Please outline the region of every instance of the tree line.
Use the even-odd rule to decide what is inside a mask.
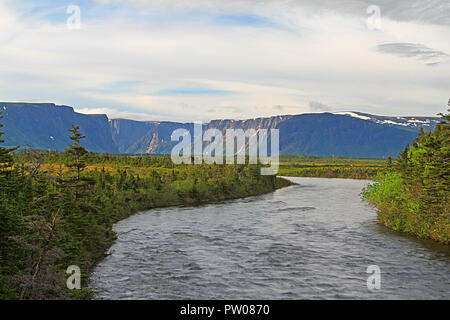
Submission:
[[[363,197],[378,208],[378,215],[380,222],[394,230],[411,234],[424,239],[431,239],[448,245],[450,241],[450,214],[449,209],[450,187],[450,130],[449,126],[450,114],[440,114],[442,120],[433,131],[426,132],[422,129],[411,146],[407,144],[396,160],[389,158],[385,169],[378,176],[375,183],[367,187],[363,192]]]

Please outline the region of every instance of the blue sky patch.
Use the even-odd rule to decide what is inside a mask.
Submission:
[[[237,14],[233,15],[225,15],[217,16],[214,20],[216,24],[227,26],[242,26],[257,27],[261,27],[280,28],[279,25],[264,17],[255,15],[245,14]]]
[[[38,2],[34,0],[11,1],[24,18],[36,18],[43,19],[54,22],[65,22],[70,15],[66,9],[71,5],[75,5],[80,7],[81,15],[81,21],[96,20],[106,20],[116,14],[131,19],[136,22],[159,26],[182,24],[203,24],[229,27],[236,26],[243,26],[259,28],[268,28],[283,29],[283,26],[270,20],[269,18],[257,15],[245,13],[218,15],[200,11],[194,11],[182,13],[173,12],[169,13],[154,11],[140,11],[135,7],[112,3],[104,3],[87,0],[43,0]]]

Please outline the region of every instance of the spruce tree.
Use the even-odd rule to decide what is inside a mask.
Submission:
[[[80,141],[86,137],[79,132],[79,126],[72,125],[71,129],[67,130],[73,134],[69,137],[74,143],[64,151],[69,155],[70,159],[66,164],[68,167],[75,168],[77,175],[77,180],[80,180],[80,174],[82,170],[86,167],[86,163],[85,158],[88,152],[85,148],[81,146]]]

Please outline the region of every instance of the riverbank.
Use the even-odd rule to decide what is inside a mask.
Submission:
[[[289,181],[273,176],[260,176],[260,165],[204,165],[195,166],[181,165],[177,166],[170,162],[168,157],[133,157],[89,154],[86,161],[86,166],[78,179],[76,171],[66,166],[65,154],[42,152],[32,156],[20,154],[6,169],[1,170],[0,180],[2,225],[7,232],[0,234],[1,265],[0,276],[0,299],[90,299],[94,293],[86,287],[92,268],[101,260],[116,238],[112,228],[115,223],[139,211],[172,206],[192,206],[263,194],[291,184]],[[66,290],[66,268],[71,265],[77,265],[81,271],[81,290]]]
[[[430,195],[423,189],[423,185],[419,184],[411,183],[410,180],[405,180],[400,173],[396,172],[391,170],[381,174],[375,179],[374,183],[366,187],[362,192],[363,198],[377,209],[378,219],[381,224],[395,231],[406,234],[412,235],[420,239],[429,239],[442,244],[450,245],[450,223],[448,194],[448,190],[443,192],[447,194],[442,197],[438,197],[435,201],[430,201]]]
[[[445,244],[450,244],[450,168],[448,162],[450,158],[450,114],[442,115],[442,120],[433,132],[426,132],[422,130],[411,146],[407,145],[395,161],[389,161],[383,171],[378,174],[374,184],[369,186],[363,191],[363,195],[366,200],[378,208],[378,216],[381,223],[394,230],[411,234],[419,238],[432,240]]]

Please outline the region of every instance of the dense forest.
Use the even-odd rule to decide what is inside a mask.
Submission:
[[[195,205],[266,193],[291,183],[274,176],[261,176],[259,165],[174,165],[168,156],[129,156],[89,153],[79,143],[84,137],[75,125],[69,130],[72,143],[64,152],[26,150],[18,153],[14,148],[0,147],[0,299],[90,299],[94,293],[86,287],[90,272],[95,264],[102,258],[115,239],[112,227],[114,223],[136,212],[157,207],[184,205]],[[66,268],[71,265],[77,265],[81,268],[82,290],[67,290],[66,285]]]
[[[395,161],[389,159],[386,168],[377,177],[374,184],[368,186],[363,192],[363,197],[378,208],[379,221],[388,227],[398,231],[412,234],[420,238],[431,239],[446,244],[450,244],[450,214],[449,209],[450,187],[450,130],[449,126],[450,114],[441,114],[442,120],[433,132],[426,132],[422,130],[417,138],[413,141],[412,146],[407,145],[404,150]]]

